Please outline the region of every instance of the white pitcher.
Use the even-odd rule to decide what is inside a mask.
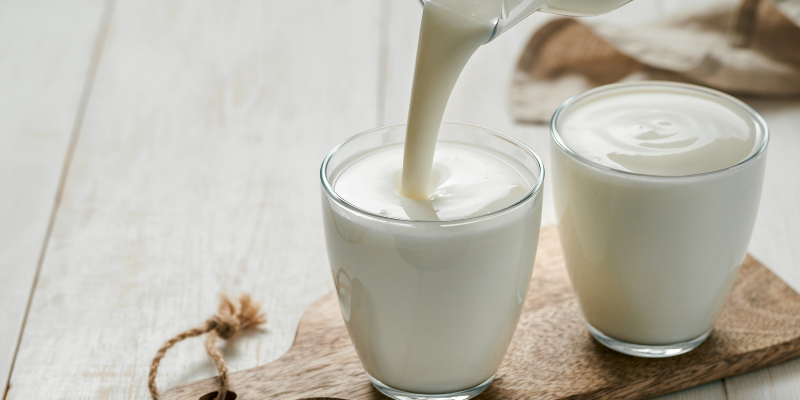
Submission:
[[[432,2],[447,7],[447,3],[454,1],[466,1],[492,3],[488,6],[496,8],[497,16],[494,30],[487,43],[493,40],[498,36],[509,29],[528,16],[537,11],[572,16],[593,16],[608,13],[633,0],[419,0],[424,7],[425,3]],[[485,3],[481,8],[485,9]]]

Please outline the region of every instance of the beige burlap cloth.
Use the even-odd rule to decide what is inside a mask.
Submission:
[[[577,19],[563,18],[552,21],[537,31],[526,46],[518,63],[510,89],[510,104],[513,117],[520,122],[546,123],[557,107],[568,97],[594,87],[615,82],[651,79],[680,81],[700,84],[734,94],[765,96],[800,96],[800,0],[722,0],[712,5],[636,27],[623,27],[594,23],[591,18]]]

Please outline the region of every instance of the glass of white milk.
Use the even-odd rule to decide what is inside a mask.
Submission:
[[[717,91],[693,85],[659,82],[613,84],[591,90],[565,101],[551,120],[554,198],[559,232],[570,277],[592,335],[605,346],[626,354],[643,357],[667,357],[685,353],[699,346],[708,336],[727,299],[746,254],[760,200],[769,133],[765,122],[753,109],[737,99]]]
[[[516,327],[529,286],[537,245],[541,218],[544,171],[540,158],[521,142],[499,133],[468,125],[444,123],[440,128],[431,178],[431,200],[416,200],[400,196],[397,192],[400,182],[406,125],[380,128],[356,135],[332,150],[321,166],[323,220],[329,260],[343,318],[361,362],[376,389],[395,399],[469,399],[488,387],[500,365]]]

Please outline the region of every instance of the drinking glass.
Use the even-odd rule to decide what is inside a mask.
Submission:
[[[488,387],[501,363],[516,327],[528,289],[536,252],[541,218],[544,171],[541,160],[524,144],[505,135],[475,126],[445,123],[441,126],[438,143],[464,144],[493,150],[513,162],[532,188],[522,200],[508,207],[479,217],[441,221],[394,219],[361,209],[336,193],[336,180],[343,167],[373,150],[393,146],[403,146],[406,128],[402,125],[379,128],[354,136],[333,149],[324,160],[320,171],[324,228],[329,261],[342,315],[357,353],[374,386],[389,397],[396,399],[469,399]]]
[[[708,336],[728,297],[746,253],[752,233],[761,194],[769,135],[766,123],[751,107],[726,94],[700,86],[665,82],[646,82],[608,85],[585,92],[566,101],[556,112],[551,121],[552,174],[557,223],[569,275],[591,333],[599,342],[616,351],[640,357],[666,357],[685,353],[699,346]],[[712,172],[682,176],[651,175],[615,169],[586,158],[569,148],[559,132],[560,122],[574,108],[586,102],[600,101],[620,91],[641,90],[690,94],[712,99],[737,114],[750,124],[756,135],[755,145],[748,157],[737,164]]]

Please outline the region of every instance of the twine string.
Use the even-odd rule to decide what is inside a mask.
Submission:
[[[156,385],[157,370],[166,352],[176,344],[188,338],[200,336],[207,333],[205,348],[212,360],[219,374],[220,387],[217,393],[216,400],[224,400],[227,395],[229,385],[228,378],[228,370],[221,351],[215,345],[218,337],[224,340],[229,340],[245,330],[256,327],[266,322],[265,314],[260,311],[260,305],[251,299],[249,295],[243,294],[239,299],[239,306],[233,303],[228,297],[223,295],[221,301],[218,312],[201,326],[180,333],[166,342],[158,351],[151,364],[149,374],[148,387],[153,400],[159,400],[160,395]]]

